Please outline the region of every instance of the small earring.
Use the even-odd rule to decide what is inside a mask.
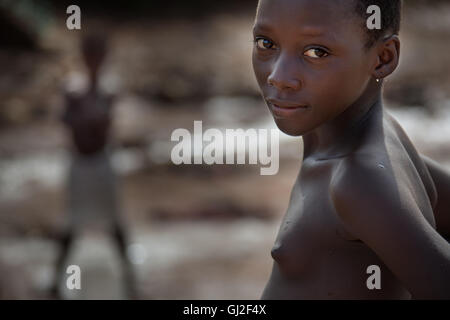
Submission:
[[[379,80],[377,77],[376,82],[380,82],[380,78]]]

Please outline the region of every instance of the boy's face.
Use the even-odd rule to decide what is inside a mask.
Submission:
[[[329,120],[334,118],[355,102],[365,91],[371,77],[371,69],[374,64],[374,52],[364,48],[365,41],[363,23],[354,12],[354,0],[260,0],[254,28],[253,68],[264,98],[279,128],[287,134],[296,136],[309,132]]]

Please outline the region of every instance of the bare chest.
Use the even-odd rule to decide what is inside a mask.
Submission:
[[[300,174],[292,191],[290,202],[286,213],[282,220],[274,246],[271,253],[273,258],[277,263],[282,272],[294,276],[316,268],[324,255],[332,255],[350,240],[356,240],[345,230],[336,213],[328,191],[331,178],[331,166],[320,166],[307,172],[307,174]]]

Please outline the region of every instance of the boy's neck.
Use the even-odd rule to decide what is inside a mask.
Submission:
[[[324,160],[341,157],[349,154],[355,147],[362,133],[362,130],[368,122],[382,112],[382,105],[381,90],[368,97],[362,97],[335,118],[323,124],[314,130],[303,135],[304,150],[303,155],[303,160],[307,159]]]

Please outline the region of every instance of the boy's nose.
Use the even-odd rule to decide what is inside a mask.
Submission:
[[[295,91],[300,89],[300,81],[293,79],[279,79],[275,77],[269,76],[268,80],[268,84],[272,86],[273,86],[279,90],[293,90]]]
[[[271,86],[273,86],[279,90],[299,90],[301,87],[301,82],[299,78],[295,71],[298,67],[289,62],[280,60],[275,64],[275,66],[271,73],[267,79],[267,83]]]

